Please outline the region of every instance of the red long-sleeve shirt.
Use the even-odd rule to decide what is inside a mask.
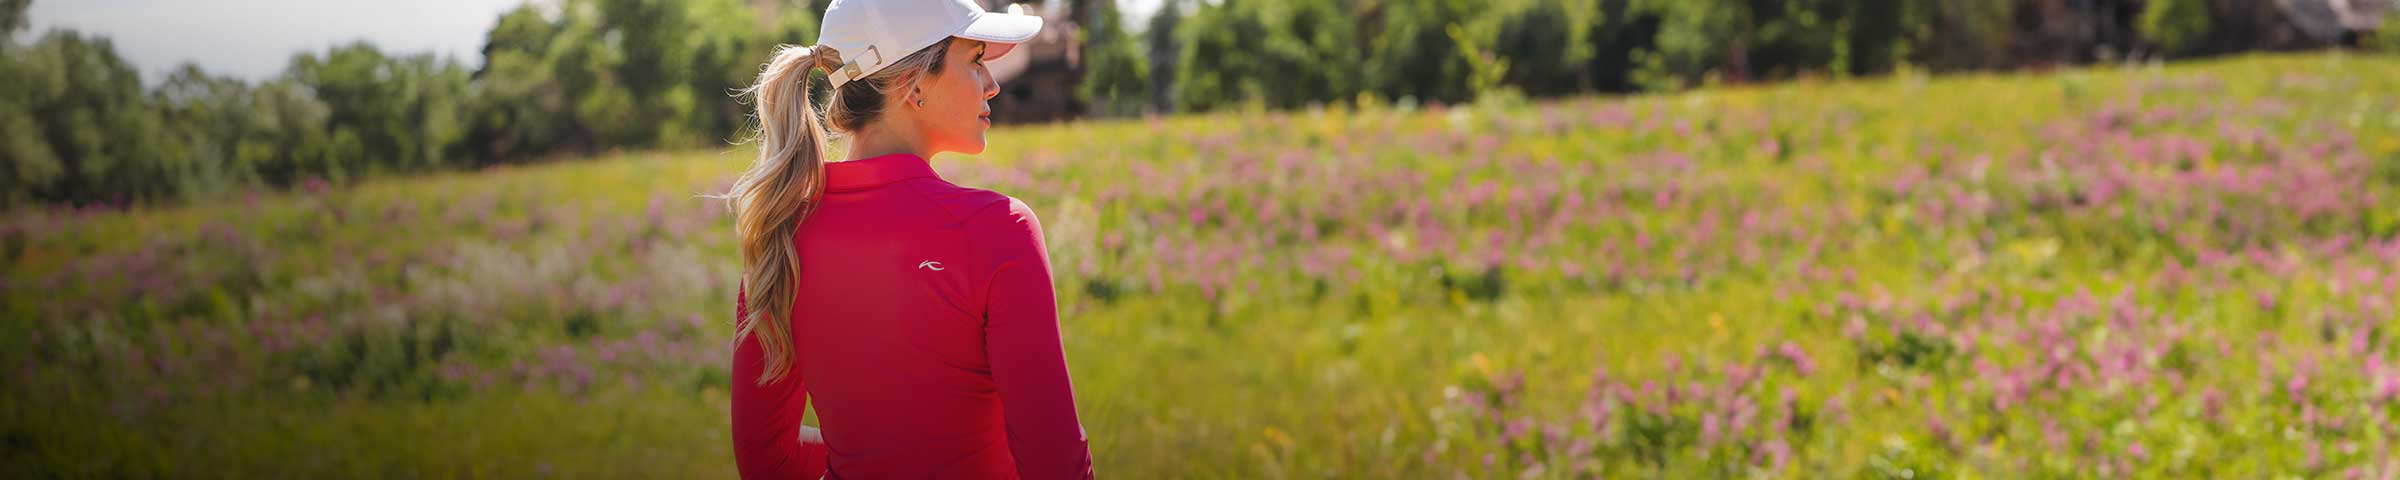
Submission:
[[[733,356],[731,397],[733,440],[738,467],[745,478],[1091,478],[1088,442],[1078,419],[1061,341],[1050,269],[1038,220],[1026,204],[1000,194],[957,186],[941,179],[920,156],[898,154],[826,165],[827,194],[794,235],[800,257],[800,276],[791,317],[796,356],[792,371],[773,384],[756,385],[765,358],[754,338],[740,338]],[[813,397],[825,444],[801,445],[797,438],[804,408]],[[736,303],[737,319],[747,314],[746,287]]]

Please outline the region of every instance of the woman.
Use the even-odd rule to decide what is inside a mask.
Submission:
[[[1000,194],[952,185],[933,172],[926,159],[940,152],[980,153],[989,124],[988,102],[999,90],[983,64],[1037,33],[1041,18],[986,12],[968,0],[837,0],[825,12],[819,46],[779,50],[747,93],[754,96],[761,156],[730,191],[743,265],[731,398],[733,439],[738,467],[745,478],[1089,478],[1092,473],[1085,435],[1079,423],[1061,343],[1049,268],[1038,221],[1026,204]],[[808,80],[813,69],[827,70],[832,94],[822,126],[810,102]],[[847,161],[823,160],[826,130],[849,136]],[[800,426],[805,406],[813,399],[822,432]]]

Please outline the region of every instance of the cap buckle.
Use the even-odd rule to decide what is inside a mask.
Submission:
[[[871,63],[865,66],[869,68],[875,68],[885,63],[876,46],[870,44],[860,55],[856,56],[842,66],[840,73],[842,77],[840,81],[844,83],[861,79],[864,75],[861,69],[861,62],[872,58]]]

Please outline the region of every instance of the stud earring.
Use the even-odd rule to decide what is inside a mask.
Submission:
[[[924,107],[926,104],[925,100],[921,99],[915,101],[916,106],[920,107]]]

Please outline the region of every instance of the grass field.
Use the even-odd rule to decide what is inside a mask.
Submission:
[[[1067,352],[1098,471],[1109,477],[2139,477],[2400,476],[2400,225],[2400,58],[2318,53],[2033,74],[1886,77],[1635,97],[1453,107],[1343,107],[1001,129],[987,155],[934,160],[948,179],[1022,197],[1042,215],[1057,274]],[[740,150],[650,153],[258,195],[136,211],[19,210],[1,223],[0,477],[731,477],[724,393],[737,262],[724,209],[698,195],[722,190],[749,158]]]

